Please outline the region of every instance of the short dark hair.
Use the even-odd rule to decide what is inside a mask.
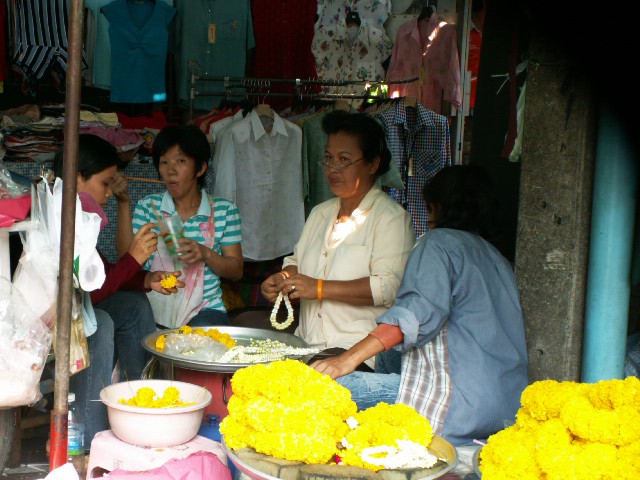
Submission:
[[[436,228],[448,228],[467,231],[476,233],[490,242],[495,242],[498,233],[499,217],[499,203],[494,193],[493,182],[485,169],[476,165],[458,165],[443,168],[429,181],[423,186],[423,196],[429,212],[432,204],[438,205],[438,218],[436,222]]]
[[[78,160],[77,171],[85,181],[95,174],[103,171],[113,166],[118,166],[120,163],[116,148],[110,143],[97,135],[89,134],[80,134],[78,138]],[[53,163],[53,169],[56,176],[62,178],[63,170],[63,149],[56,153]]]
[[[328,135],[334,134],[340,132],[347,132],[357,137],[366,163],[372,164],[377,156],[381,159],[375,175],[379,176],[389,171],[391,158],[391,153],[387,146],[384,128],[372,117],[363,113],[351,113],[341,110],[334,110],[323,117],[322,124],[323,130]]]
[[[172,125],[164,128],[159,132],[154,141],[152,147],[152,154],[153,162],[157,171],[159,172],[159,167],[160,157],[173,147],[178,146],[182,152],[194,159],[196,173],[200,171],[204,164],[208,165],[211,155],[211,148],[206,136],[199,127],[192,125],[188,125],[176,126]],[[197,178],[197,185],[201,190],[205,185],[205,174]]]

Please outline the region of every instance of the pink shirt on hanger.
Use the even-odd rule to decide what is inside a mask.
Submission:
[[[453,106],[459,109],[462,103],[460,80],[460,69],[455,25],[449,24],[434,14],[430,18],[419,21],[415,18],[401,25],[398,29],[386,80],[391,81],[419,77],[418,81],[407,84],[390,85],[390,95],[398,91],[398,96],[415,96],[424,107],[437,113],[441,113],[443,100],[450,102]]]

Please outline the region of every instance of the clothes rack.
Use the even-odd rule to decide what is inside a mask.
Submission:
[[[292,78],[288,79],[278,78],[224,77],[202,77],[192,72],[190,77],[191,81],[189,112],[189,118],[193,120],[193,107],[195,98],[199,96],[215,96],[234,97],[265,96],[297,98],[301,100],[326,100],[343,98],[356,99],[368,99],[374,97],[368,93],[373,86],[410,83],[418,81],[419,77],[391,81],[375,80],[370,81],[362,80],[329,80]],[[365,85],[366,95],[358,95],[335,93],[304,93],[305,87],[320,86],[348,86],[351,85]],[[198,92],[196,83],[210,81],[223,82],[223,90],[215,92]],[[271,84],[284,84],[282,83],[295,84],[294,93],[272,93],[261,91],[265,89],[270,89]],[[234,92],[233,89],[248,89],[246,88],[261,89],[257,92]]]

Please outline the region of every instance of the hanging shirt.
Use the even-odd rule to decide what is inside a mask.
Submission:
[[[383,30],[363,22],[360,27],[355,27],[357,33],[350,39],[350,33],[343,19],[340,23],[315,31],[312,47],[319,79],[366,81],[383,80],[385,74],[382,64],[390,55],[393,45]],[[330,87],[326,89],[326,93],[361,93],[365,90],[362,84],[342,87]]]
[[[424,107],[437,113],[442,113],[442,100],[450,102],[458,110],[462,104],[462,98],[460,80],[460,69],[455,25],[448,24],[434,13],[428,20],[419,21],[415,18],[400,26],[398,30],[387,74],[387,80],[391,81],[418,77],[419,81],[405,84],[393,84],[389,86],[389,95],[396,93],[400,96],[415,96]]]
[[[317,6],[315,0],[252,0],[252,11],[255,45],[253,76],[260,78],[291,78],[312,79],[317,78],[315,62],[311,50]],[[270,86],[269,93],[293,93],[295,84],[291,83],[275,83]],[[269,104],[278,111],[292,103],[293,98],[269,97]],[[318,90],[306,88],[304,93],[312,93]]]
[[[479,236],[466,231],[438,228],[427,233],[417,241],[410,256],[393,307],[376,319],[379,324],[399,326],[404,334],[403,343],[394,348],[403,352],[401,379],[397,402],[412,406],[430,421],[434,432],[456,445],[470,444],[474,439],[484,438],[504,428],[504,421],[513,421],[520,404],[520,396],[527,384],[527,353],[524,326],[517,284],[510,264],[493,246]]]
[[[190,70],[194,69],[200,77],[244,76],[245,72],[247,51],[255,47],[251,10],[249,0],[189,0],[178,2],[176,6],[178,10],[173,46],[176,60],[176,79],[179,99],[185,106],[189,104],[190,94]],[[204,96],[195,98],[194,107],[198,109],[209,110],[219,104],[223,96]],[[223,82],[206,81],[197,83],[197,91],[202,92],[223,92]]]
[[[118,103],[140,103],[163,102],[167,100],[165,81],[166,60],[168,40],[168,27],[175,14],[175,8],[163,2],[115,0],[101,9],[109,22],[109,33],[111,45],[111,58],[112,64],[110,101]]]
[[[12,64],[24,77],[29,85],[33,86],[52,68],[56,69],[65,77],[66,73],[68,54],[68,6],[66,0],[49,0],[46,4],[46,8],[42,8],[41,0],[22,0],[13,2],[14,12],[14,44]],[[83,53],[82,68],[88,68]]]
[[[405,207],[411,215],[416,236],[420,236],[427,231],[427,211],[422,194],[423,185],[443,168],[451,164],[450,136],[447,118],[427,109],[417,102],[415,109],[406,107],[402,98],[391,107],[383,111],[371,113],[375,117],[382,121],[386,133],[388,145],[392,155],[392,160],[397,163],[403,182],[406,186],[405,190],[387,189],[388,193],[399,203]]]
[[[112,0],[85,0],[85,6],[91,14],[87,27],[86,39],[88,60],[91,70],[91,76],[87,79],[88,83],[98,88],[110,90],[111,86],[111,47],[109,35],[109,22],[103,12],[101,11],[102,7],[114,1]],[[173,0],[161,0],[170,5],[173,5]],[[89,45],[92,46],[92,54],[89,53]]]
[[[391,0],[317,0],[317,9],[318,19],[316,23],[316,31],[319,31],[326,27],[334,26],[341,23],[341,22],[351,10],[357,11],[363,23],[368,23],[378,28],[382,29],[384,24],[391,13]]]
[[[243,254],[246,259],[255,261],[270,260],[291,253],[300,236],[304,223],[304,206],[301,156],[302,134],[300,127],[278,116],[275,112],[270,132],[266,131],[260,116],[254,110],[227,128],[221,137],[216,148],[219,153],[214,190],[215,195],[230,199],[238,206],[243,220]]]
[[[340,198],[333,198],[316,206],[310,214],[293,254],[284,259],[283,268],[292,265],[296,266],[299,273],[315,278],[342,281],[369,278],[373,304],[368,306],[358,306],[338,301],[300,299],[300,325],[295,333],[313,346],[321,349],[337,347],[347,349],[366,337],[375,327],[376,318],[388,309],[393,304],[406,262],[415,240],[408,214],[375,185],[368,192],[346,222],[336,222],[341,203]],[[373,367],[373,359],[368,364]]]

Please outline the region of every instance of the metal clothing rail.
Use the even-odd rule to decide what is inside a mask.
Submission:
[[[374,98],[368,93],[373,86],[411,83],[419,80],[419,77],[391,81],[379,80],[332,80],[288,78],[259,78],[222,76],[224,77],[202,77],[192,71],[190,86],[189,118],[193,120],[193,110],[195,98],[199,96],[255,96],[292,97],[303,99],[336,99],[340,98],[363,99]],[[367,93],[363,95],[318,93],[307,93],[303,91],[304,87],[319,86],[335,87],[351,85],[363,85]],[[232,92],[233,89],[253,88],[262,89],[269,89],[272,84],[294,84],[294,93],[246,92]],[[196,83],[201,81],[208,82],[223,82],[224,91],[216,92],[199,92],[196,87]]]

